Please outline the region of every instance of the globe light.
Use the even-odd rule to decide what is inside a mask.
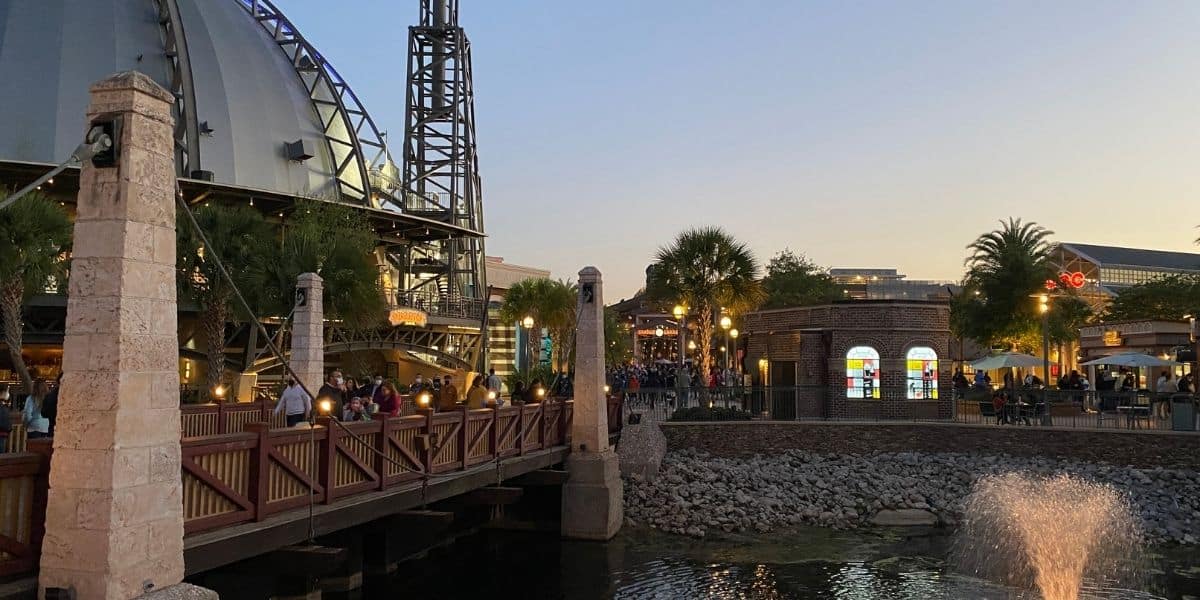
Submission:
[[[323,399],[318,403],[318,407],[321,413],[327,415],[331,413],[333,406],[332,402],[328,399]]]
[[[677,319],[681,319],[684,315],[686,310],[684,306],[680,305],[676,305],[673,310],[673,314]]]
[[[725,330],[729,330],[732,325],[732,321],[730,317],[726,315],[721,317],[720,322],[720,327]]]
[[[664,330],[661,326],[657,326],[654,331],[654,335],[661,338],[664,334]]]
[[[534,319],[530,316],[525,316],[521,324],[527,329],[531,329],[534,324]]]
[[[737,338],[739,335],[739,330],[735,328],[734,328],[729,331],[729,335],[733,338]]]

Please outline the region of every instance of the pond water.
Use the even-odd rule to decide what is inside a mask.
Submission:
[[[424,597],[461,598],[485,596],[580,600],[598,598],[721,598],[895,600],[1038,599],[1040,594],[997,586],[951,572],[945,562],[951,540],[941,534],[917,535],[860,531],[846,532],[809,528],[768,535],[728,535],[699,541],[642,529],[626,530],[608,544],[559,541],[553,535],[487,531],[460,539],[457,543],[433,552],[425,559],[406,563],[394,577],[370,583],[362,598]],[[1200,596],[1200,554],[1194,550],[1158,549],[1145,553],[1146,577],[1131,589],[1110,588],[1093,582],[1085,583],[1083,599],[1186,599]]]

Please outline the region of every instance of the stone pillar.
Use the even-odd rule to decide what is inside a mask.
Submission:
[[[297,277],[297,304],[293,317],[291,353],[290,365],[305,387],[315,396],[324,382],[323,293],[323,279],[315,273],[303,273]]]
[[[605,392],[604,363],[603,297],[600,271],[593,267],[585,267],[579,274],[580,299],[576,338],[575,392],[572,431],[572,446],[568,461],[569,480],[563,487],[562,506],[562,536],[570,538],[608,541],[619,530],[623,517],[623,492],[617,455],[608,444],[607,401]]]
[[[85,161],[80,177],[63,354],[63,370],[39,581],[39,588],[74,588],[80,600],[125,600],[181,582],[184,572],[176,286],[175,169],[171,94],[139,72],[123,72],[92,85],[88,121],[114,114],[122,119],[119,162],[115,167],[97,168]]]

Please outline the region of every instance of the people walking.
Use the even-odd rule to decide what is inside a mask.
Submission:
[[[27,438],[32,439],[49,437],[49,420],[45,418],[41,411],[43,399],[50,393],[45,379],[37,379],[33,385],[32,393],[26,397],[23,413],[23,421],[26,427]]]
[[[480,409],[485,408],[488,394],[488,391],[484,384],[484,377],[480,375],[475,377],[469,390],[467,396],[467,400],[466,404],[469,409]]]
[[[284,389],[281,393],[273,413],[277,415],[284,412],[286,426],[290,428],[306,420],[312,410],[311,399],[301,386],[290,375],[286,380]]]
[[[458,408],[459,393],[450,376],[445,375],[438,399],[437,406],[439,411],[445,411],[454,410]]]

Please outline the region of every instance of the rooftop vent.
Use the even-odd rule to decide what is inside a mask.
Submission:
[[[310,142],[303,139],[285,143],[285,153],[288,160],[299,162],[303,162],[314,157],[314,151]]]

